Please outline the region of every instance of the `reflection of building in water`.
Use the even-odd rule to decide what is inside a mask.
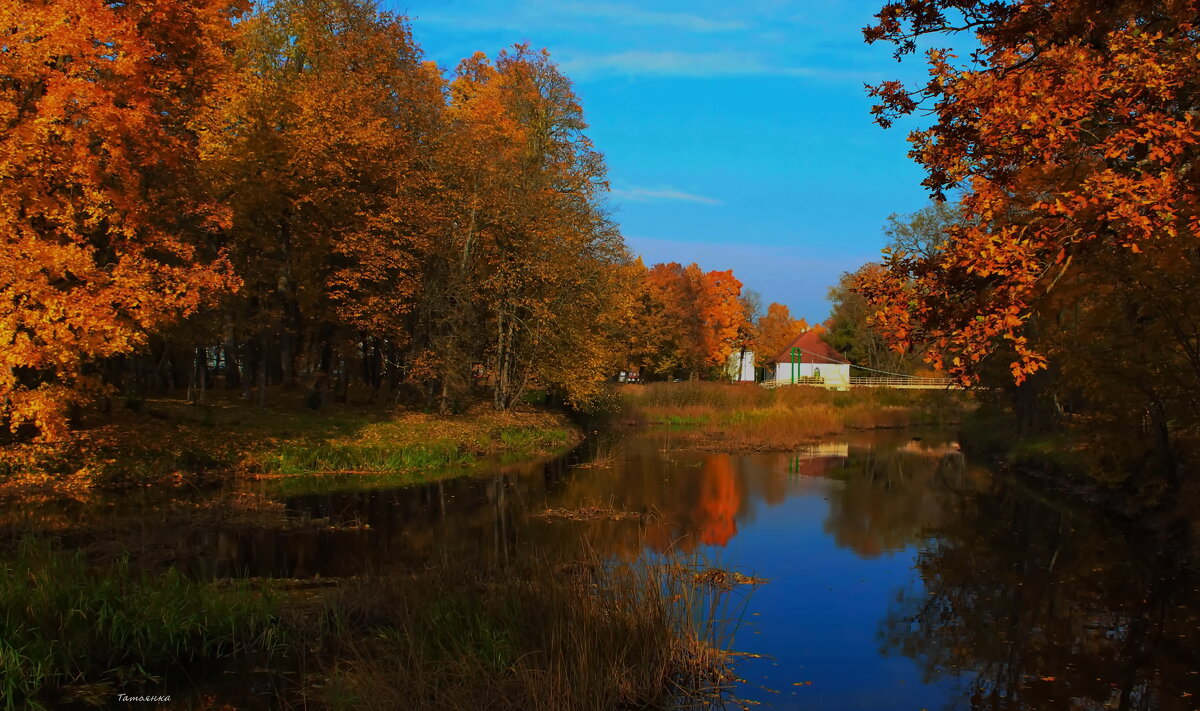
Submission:
[[[945,442],[929,442],[922,439],[912,439],[900,448],[902,451],[926,454],[942,455],[958,453],[962,451],[957,441]]]
[[[803,447],[790,457],[788,465],[788,474],[793,477],[808,477],[827,478],[835,467],[843,466],[849,454],[849,442],[841,442],[823,442],[810,444]]]
[[[797,456],[820,457],[845,457],[849,456],[849,441],[832,441],[830,442],[821,442],[804,445],[797,450]]]

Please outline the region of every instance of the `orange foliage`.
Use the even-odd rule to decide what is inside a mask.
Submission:
[[[732,456],[728,454],[717,454],[705,458],[700,484],[700,490],[693,516],[700,542],[706,545],[725,546],[737,532],[736,518],[741,502],[733,469]]]
[[[770,303],[766,314],[759,319],[756,329],[756,360],[760,366],[765,366],[778,354],[804,332],[809,329],[805,319],[793,319],[787,306],[779,303]]]
[[[1200,78],[1200,57],[1195,50],[1196,1],[1166,3],[1022,0],[1010,3],[913,0],[887,3],[866,38],[897,41],[901,53],[913,51],[915,35],[948,32],[961,25],[978,28],[978,64],[962,67],[946,51],[929,51],[930,83],[912,92],[892,81],[873,89],[882,102],[874,110],[883,125],[929,101],[938,120],[932,128],[912,133],[913,155],[929,171],[925,184],[937,194],[965,187],[964,223],[948,228],[943,245],[931,256],[888,253],[886,269],[862,287],[880,309],[876,319],[897,346],[929,342],[928,361],[970,381],[990,354],[1001,349],[1011,358],[1010,373],[1017,383],[1047,366],[1047,353],[1033,325],[1064,277],[1090,283],[1090,291],[1113,281],[1123,285],[1107,312],[1147,310],[1130,327],[1176,317],[1171,308],[1143,309],[1145,303],[1171,303],[1189,277],[1152,295],[1156,279],[1145,276],[1193,258],[1190,251],[1200,229],[1197,159],[1200,155],[1200,124],[1193,101]],[[1169,328],[1183,352],[1195,347],[1178,320]]]
[[[0,418],[9,429],[31,423],[45,440],[64,435],[67,407],[100,385],[84,368],[90,360],[129,353],[145,343],[148,334],[196,311],[210,294],[236,286],[228,264],[210,238],[226,223],[226,213],[192,190],[197,156],[196,108],[221,80],[227,64],[226,45],[235,34],[231,20],[241,9],[228,0],[146,0],[130,3],[78,0],[59,2],[11,0],[0,5],[0,26],[6,29],[0,56],[0,224],[0,382]]]
[[[653,371],[666,374],[678,369],[685,369],[695,373],[723,366],[749,330],[748,316],[741,295],[742,284],[729,270],[704,272],[696,263],[685,267],[674,262],[654,265],[641,277],[640,310],[632,331],[631,357],[649,366]]]

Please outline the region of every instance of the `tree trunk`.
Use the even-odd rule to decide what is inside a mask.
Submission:
[[[267,337],[264,334],[260,339],[259,355],[258,359],[258,407],[266,407],[266,392],[268,360],[269,345]]]

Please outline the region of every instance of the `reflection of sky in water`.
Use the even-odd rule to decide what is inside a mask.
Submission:
[[[819,711],[1038,711],[1061,708],[1102,711],[1129,699],[1139,711],[1196,711],[1200,688],[1200,580],[1186,545],[1152,550],[1131,545],[1108,522],[1055,508],[965,462],[954,443],[935,432],[894,431],[856,434],[797,452],[736,454],[689,451],[667,436],[632,436],[607,452],[607,466],[573,468],[564,460],[402,488],[379,486],[289,493],[280,504],[264,487],[222,500],[141,501],[131,493],[113,499],[10,509],[7,517],[25,527],[61,536],[67,546],[92,542],[95,520],[104,520],[130,552],[204,573],[321,578],[439,565],[505,566],[527,554],[577,560],[582,538],[599,554],[633,558],[649,550],[696,550],[719,565],[770,580],[752,592],[734,649],[765,656],[741,662],[742,696],[771,708]],[[577,509],[592,506],[645,514],[645,520],[561,521],[539,516],[549,508]]]
[[[821,491],[811,491],[759,510],[753,524],[739,526],[739,533],[724,550],[712,552],[724,564],[771,580],[753,592],[735,648],[765,655],[767,659],[749,659],[740,665],[738,674],[748,682],[738,694],[777,708],[879,711],[887,709],[939,708],[944,705],[948,690],[923,684],[919,668],[911,659],[881,657],[877,629],[898,589],[913,584],[915,547],[871,558],[861,558],[849,549],[839,546],[824,528],[830,505]],[[794,686],[810,680],[812,685]]]

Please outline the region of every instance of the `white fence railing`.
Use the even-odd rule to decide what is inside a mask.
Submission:
[[[898,387],[921,388],[949,388],[958,387],[958,383],[954,379],[944,378],[900,377],[852,377],[850,379],[850,386],[871,387]]]
[[[958,389],[962,386],[955,380],[947,378],[899,377],[852,377],[849,378],[849,387],[879,387],[921,389]],[[828,382],[823,376],[814,377],[799,377],[794,381],[789,378],[765,381],[760,384],[766,388],[773,388],[788,385],[803,385],[845,388],[845,381]]]

